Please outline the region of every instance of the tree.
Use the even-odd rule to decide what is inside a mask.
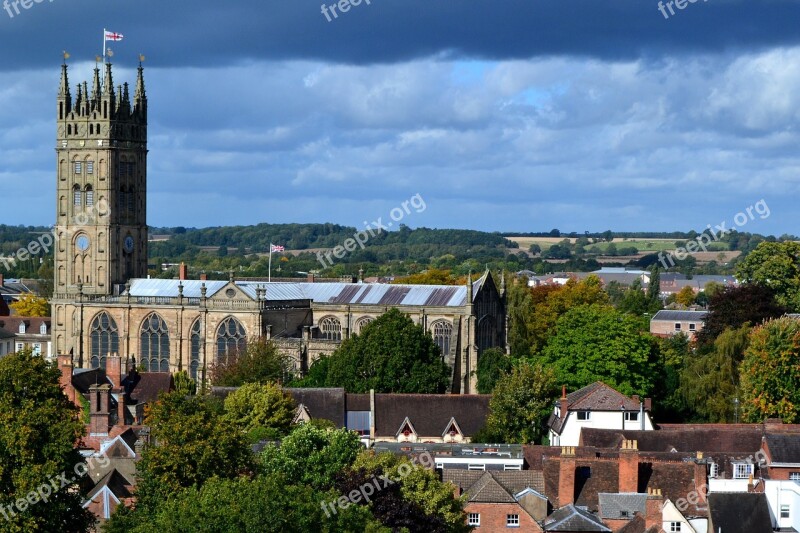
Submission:
[[[222,245],[218,247],[217,255],[218,257],[223,258],[228,256],[228,248],[226,245]]]
[[[766,322],[755,328],[750,336],[750,342],[741,365],[741,387],[743,395],[742,408],[744,422],[760,422],[767,418],[780,418],[786,423],[796,423],[800,418],[800,352],[800,320],[788,317],[783,317]]]
[[[432,268],[421,273],[408,276],[395,278],[393,283],[398,284],[410,284],[433,285],[462,285],[465,281],[452,275],[451,270],[443,270]]]
[[[777,302],[781,305],[794,311],[800,310],[800,243],[791,241],[784,242],[762,242],[739,263],[736,269],[736,276],[740,281],[748,283],[753,282],[761,284],[773,289]]]
[[[10,305],[16,314],[22,317],[48,317],[50,314],[49,305],[46,299],[38,297],[32,293],[23,293],[18,300]]]
[[[327,490],[333,486],[336,474],[353,463],[362,448],[359,435],[344,428],[335,430],[319,428],[309,424],[300,424],[294,428],[279,446],[267,446],[261,455],[262,471],[267,474],[281,474],[287,477],[288,482],[308,485],[320,490]]]
[[[685,307],[689,307],[695,303],[696,296],[693,288],[687,285],[682,288],[676,295],[676,302],[681,305]]]
[[[211,382],[218,386],[237,387],[247,383],[259,383],[282,382],[291,376],[291,370],[292,364],[290,358],[279,351],[275,344],[263,338],[259,338],[248,343],[246,349],[242,352],[231,354],[227,360],[215,363],[211,369]]]
[[[599,380],[627,395],[636,394],[643,396],[649,395],[657,379],[656,372],[654,343],[648,333],[642,333],[640,321],[636,318],[620,313],[609,306],[583,305],[572,309],[558,320],[555,333],[548,341],[543,352],[544,361],[555,368],[558,382],[566,385],[573,391]]]
[[[282,475],[269,475],[254,478],[226,479],[213,478],[200,487],[192,487],[163,502],[150,520],[125,518],[115,515],[106,531],[110,533],[149,533],[153,531],[172,533],[201,530],[210,533],[281,533],[287,531],[316,531],[325,532],[348,531],[388,532],[371,514],[367,507],[349,506],[345,509],[338,509],[335,514],[323,511],[323,503],[336,500],[340,494],[318,492],[309,487],[291,484]]]
[[[617,310],[636,316],[640,317],[649,312],[653,306],[653,302],[645,293],[642,287],[642,283],[640,279],[636,278],[629,287],[625,290],[621,299],[617,305]]]
[[[60,371],[40,357],[33,356],[29,349],[0,358],[0,510],[0,529],[11,533],[37,531],[85,532],[90,530],[95,518],[81,507],[85,494],[78,485],[76,475],[83,462],[74,444],[84,435],[84,426],[79,418],[80,410],[73,405],[62,392],[59,382]],[[62,473],[71,482],[64,486],[58,481],[60,488],[48,496],[38,490],[52,480],[59,480]],[[19,501],[27,502],[20,506]]]
[[[479,394],[489,394],[492,390],[499,379],[512,371],[512,364],[511,360],[503,351],[498,348],[491,348],[481,353],[478,359],[477,372],[477,389]]]
[[[557,395],[555,376],[552,370],[541,365],[523,362],[510,373],[502,377],[494,388],[489,407],[490,411],[485,428],[472,439],[475,441],[514,443],[539,443],[544,433],[543,424]]]
[[[349,392],[365,393],[373,389],[377,392],[388,393],[444,393],[450,385],[451,371],[443,360],[439,349],[428,332],[421,326],[415,324],[408,316],[393,308],[372,322],[362,333],[344,341],[330,357],[326,386],[343,387]]]
[[[291,396],[283,391],[280,386],[273,384],[248,383],[228,395],[224,402],[225,410],[225,418],[238,427],[249,436],[250,442],[257,442],[263,436],[277,438],[288,433],[295,415],[295,403]]]
[[[651,272],[650,279],[647,290],[647,297],[650,301],[655,303],[660,306],[660,271],[657,265],[653,265],[651,268]]]
[[[198,487],[212,477],[233,479],[253,471],[253,462],[250,449],[244,437],[237,427],[220,415],[211,404],[201,397],[187,397],[174,393],[162,395],[151,407],[144,423],[151,428],[152,444],[145,449],[137,468],[139,478],[136,490],[137,502],[136,511],[149,515],[157,509],[161,502],[190,487]]]
[[[701,352],[686,361],[686,368],[681,372],[680,391],[689,409],[698,414],[705,421],[716,423],[735,421],[735,407],[734,400],[738,395],[740,376],[740,365],[749,341],[750,327],[745,325],[737,329],[728,329],[718,336],[710,347],[704,347]]]
[[[174,390],[176,393],[184,395],[192,395],[196,394],[197,387],[195,382],[184,369],[183,371],[177,372],[173,374]]]
[[[753,283],[734,287],[726,287],[709,298],[709,312],[705,319],[704,326],[697,334],[697,341],[701,344],[710,344],[727,328],[736,329],[746,324],[756,325],[767,319],[779,317],[786,313],[786,308],[776,302],[773,290],[763,285]]]

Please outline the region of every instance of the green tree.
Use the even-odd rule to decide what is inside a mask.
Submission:
[[[786,423],[796,423],[800,418],[800,345],[800,321],[789,317],[784,317],[766,322],[753,330],[741,367],[741,387],[743,395],[742,409],[744,421],[751,422],[760,422],[767,418],[780,418]]]
[[[277,438],[288,433],[295,414],[295,403],[291,396],[283,391],[280,386],[273,384],[248,383],[228,395],[224,402],[225,410],[225,418],[238,427],[249,436],[251,442],[258,441],[262,437]]]
[[[660,271],[657,265],[654,264],[651,268],[650,279],[647,290],[647,297],[650,301],[655,303],[660,307]]]
[[[540,443],[544,433],[544,422],[550,411],[557,394],[555,376],[552,370],[541,365],[523,362],[510,373],[502,377],[494,388],[490,404],[490,411],[485,428],[472,439],[477,442],[532,443]]]
[[[487,394],[491,393],[497,381],[512,370],[512,364],[511,360],[503,351],[498,348],[490,348],[481,353],[478,359],[477,372],[477,389],[479,394]]]
[[[0,510],[0,530],[11,533],[37,531],[85,532],[90,530],[95,518],[82,507],[84,493],[75,482],[76,465],[83,462],[74,444],[84,435],[84,427],[79,417],[81,412],[64,396],[59,383],[60,371],[40,357],[33,356],[28,349],[0,358]],[[42,500],[37,490],[52,479],[60,479],[61,473],[73,481]],[[37,498],[28,499],[23,510],[17,502],[26,500],[30,494],[37,494]]]
[[[800,243],[792,241],[784,242],[762,242],[739,263],[736,269],[736,275],[739,280],[746,283],[753,282],[764,285],[774,290],[778,303],[794,311],[800,310]]]
[[[162,395],[150,409],[144,424],[150,427],[152,444],[145,449],[137,468],[139,478],[136,490],[137,502],[136,511],[149,515],[165,500],[190,487],[199,487],[207,480],[213,477],[232,479],[253,471],[253,458],[247,442],[238,428],[218,413],[213,404],[200,397],[187,397],[173,393]]]
[[[346,341],[332,354],[328,363],[327,386],[344,387],[348,392],[365,393],[372,389],[384,393],[444,393],[450,385],[451,371],[443,360],[439,349],[428,332],[421,326],[415,324],[408,316],[393,308],[368,325],[360,335],[355,335]]]
[[[16,314],[22,317],[46,317],[50,316],[50,310],[49,305],[46,299],[37,296],[32,293],[23,293],[18,300],[10,305]]]
[[[735,421],[735,407],[734,400],[738,395],[740,375],[740,365],[748,343],[750,327],[746,325],[736,329],[728,329],[718,336],[710,347],[704,347],[700,353],[688,359],[684,370],[681,375],[680,391],[690,409],[700,415],[702,420],[715,423]]]
[[[682,373],[693,355],[692,343],[684,332],[664,338],[658,339],[660,359],[665,379],[657,381],[653,396],[655,400],[654,404],[659,420],[666,422],[681,422],[686,420],[690,414],[685,397],[682,393]]]
[[[570,390],[576,390],[599,380],[627,395],[636,394],[647,397],[653,389],[656,379],[655,350],[651,335],[641,332],[641,322],[636,318],[620,313],[608,306],[592,305],[573,308],[558,320],[555,333],[549,340],[543,352],[544,361],[555,368],[559,384],[566,384]]]
[[[254,478],[226,479],[212,478],[201,487],[192,487],[163,502],[151,518],[145,521],[137,517],[115,516],[107,533],[149,533],[156,531],[167,533],[181,533],[191,531],[202,531],[206,533],[249,533],[299,531],[337,532],[342,531],[388,532],[372,516],[367,507],[349,506],[344,509],[337,508],[335,514],[323,511],[323,503],[336,500],[341,494],[335,493],[322,493],[311,488],[289,483],[281,474]]]
[[[706,345],[713,343],[714,339],[727,329],[736,329],[746,324],[753,326],[758,324],[767,319],[779,317],[786,313],[787,309],[776,302],[773,290],[767,287],[755,283],[734,287],[726,287],[709,298],[709,312],[704,322],[704,327],[697,333],[697,340],[699,344]]]
[[[319,428],[309,424],[300,424],[282,441],[280,446],[269,446],[264,449],[261,458],[263,472],[267,474],[283,474],[289,482],[308,485],[320,490],[327,490],[333,486],[336,474],[352,464],[362,448],[359,435],[344,428],[335,430]]]
[[[259,338],[248,343],[246,348],[243,352],[231,354],[227,360],[215,363],[211,370],[211,382],[218,386],[237,387],[247,383],[259,383],[282,382],[291,379],[292,360],[280,351],[272,342],[263,338]]]
[[[192,395],[196,394],[196,384],[185,370],[173,374],[174,390],[176,393],[184,395]]]
[[[681,305],[687,307],[691,306],[695,303],[696,297],[695,293],[692,287],[688,286],[684,286],[676,295],[676,302]]]

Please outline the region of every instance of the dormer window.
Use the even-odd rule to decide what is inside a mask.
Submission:
[[[26,331],[26,326],[24,322],[21,322],[19,326],[18,331],[20,334],[24,334]]]
[[[43,323],[40,327],[40,334],[42,335],[46,335],[47,333],[47,325]]]

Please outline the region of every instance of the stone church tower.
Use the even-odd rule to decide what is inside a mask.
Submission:
[[[73,317],[73,303],[87,297],[118,295],[130,279],[147,277],[146,173],[147,153],[147,101],[141,63],[132,100],[127,82],[115,88],[112,75],[112,64],[106,64],[101,80],[101,68],[94,68],[91,93],[87,82],[78,84],[73,98],[68,79],[68,66],[63,64],[57,101],[56,243],[54,264],[53,339],[58,354],[77,348],[70,342],[83,327],[79,318]]]

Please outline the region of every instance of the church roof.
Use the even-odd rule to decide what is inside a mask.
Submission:
[[[236,286],[255,300],[257,288],[265,288],[267,301],[310,300],[315,303],[414,306],[458,307],[466,304],[467,286],[374,284],[364,283],[254,282],[250,281],[235,281]],[[183,296],[187,298],[199,298],[201,294],[201,285],[205,284],[207,297],[212,297],[230,283],[225,281],[172,280],[152,279],[136,279],[131,281],[130,295],[134,297],[177,297],[179,284],[183,285]],[[488,273],[473,282],[473,300],[476,298],[487,277]]]

